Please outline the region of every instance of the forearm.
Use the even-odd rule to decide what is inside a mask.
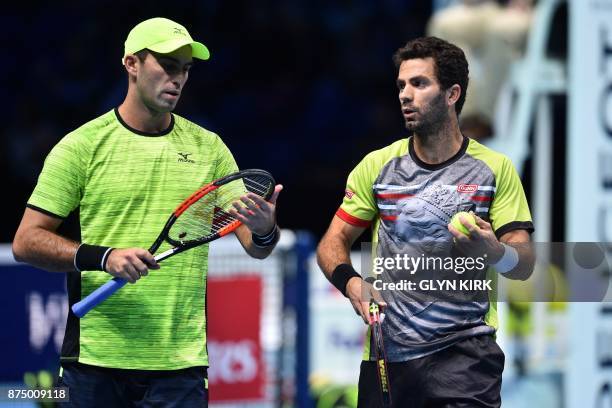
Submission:
[[[322,239],[317,249],[317,262],[326,277],[343,295],[348,296],[347,291],[350,282],[361,281],[361,277],[357,271],[351,266],[350,253],[351,246],[361,234],[365,228],[354,226],[345,222],[336,215],[332,220],[328,230]]]
[[[17,261],[25,262],[42,269],[55,272],[63,272],[74,271],[74,257],[79,244],[76,242],[63,237],[55,233],[39,227],[33,227],[16,235],[12,247],[14,256]]]
[[[332,274],[337,266],[343,264],[351,264],[350,255],[350,243],[338,236],[332,236],[326,235],[321,241],[317,250],[317,261],[320,268],[323,272],[327,279],[331,281]]]
[[[527,280],[533,272],[535,261],[535,255],[532,244],[531,242],[504,242],[504,244],[514,248],[518,254],[518,263],[513,269],[503,274],[504,277],[515,280]]]

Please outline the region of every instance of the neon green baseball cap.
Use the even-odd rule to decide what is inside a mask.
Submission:
[[[135,53],[144,49],[148,49],[155,52],[163,54],[172,52],[186,45],[191,45],[192,51],[192,57],[204,60],[209,59],[210,55],[209,51],[206,46],[199,42],[194,41],[185,27],[171,20],[165,18],[155,17],[144,21],[136,25],[130,32],[125,42],[125,49],[123,59],[126,55]]]

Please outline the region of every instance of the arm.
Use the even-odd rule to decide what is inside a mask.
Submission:
[[[242,225],[236,229],[234,233],[249,256],[258,259],[265,259],[272,252],[280,238],[280,229],[278,235],[274,242],[270,245],[262,247],[255,245],[252,238],[252,232],[246,225]]]
[[[448,228],[454,237],[457,245],[463,252],[477,256],[487,254],[489,262],[493,266],[501,260],[507,250],[502,243],[515,249],[518,255],[518,263],[510,270],[503,273],[506,278],[517,280],[527,280],[532,274],[535,262],[535,256],[531,242],[529,233],[521,229],[508,232],[501,236],[499,241],[493,231],[491,225],[473,213],[477,226],[470,224],[464,217],[460,217],[461,222],[470,232],[468,237],[449,224]]]
[[[328,280],[333,283],[333,277],[334,273],[341,273],[335,269],[342,265],[351,265],[350,256],[350,251],[351,247],[356,240],[363,232],[365,228],[352,225],[344,221],[335,215],[326,233],[322,239],[317,249],[317,261],[321,269]],[[379,293],[370,284],[363,281],[361,277],[350,277],[346,284],[345,291],[356,313],[361,316],[365,323],[369,323],[369,302],[370,298],[374,298],[379,305],[383,307],[386,305]]]
[[[336,267],[341,264],[351,264],[350,257],[350,250],[353,244],[357,239],[365,230],[365,228],[352,225],[344,221],[335,215],[327,231],[320,242],[317,249],[317,261],[326,278],[331,281],[332,274]],[[352,278],[350,281],[357,278]]]
[[[516,267],[504,274],[504,276],[514,280],[527,280],[533,272],[535,263],[535,255],[529,233],[524,230],[515,230],[507,233],[500,237],[500,241],[515,248],[519,257],[519,261]]]
[[[62,220],[32,209],[26,208],[24,215],[16,233],[12,246],[13,255],[17,261],[25,262],[42,269],[55,272],[68,272],[75,271],[75,257],[80,244],[59,235],[56,231],[61,224]],[[160,267],[149,252],[140,248],[130,248],[126,249],[115,249],[110,252],[106,265],[106,271],[113,276],[125,279],[132,283],[148,274],[148,269],[156,269]]]
[[[283,189],[283,185],[277,185],[269,201],[266,201],[257,195],[250,193],[245,196],[241,197],[240,202],[233,202],[234,208],[229,211],[235,217],[243,224],[234,231],[236,236],[247,253],[252,257],[258,259],[263,259],[270,255],[280,238],[280,230],[276,224],[276,203],[278,196]],[[254,235],[260,237],[260,245],[252,239]]]
[[[15,259],[20,262],[25,262],[42,269],[55,272],[63,272],[74,271],[74,264],[73,262],[79,243],[68,239],[61,236],[56,233],[57,228],[62,224],[62,219],[53,217],[32,209],[26,208],[23,217],[15,235],[12,245],[13,254]]]

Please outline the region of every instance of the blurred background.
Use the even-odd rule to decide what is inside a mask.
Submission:
[[[4,201],[0,227],[0,267],[6,274],[0,304],[4,312],[0,340],[0,384],[45,385],[54,377],[67,309],[63,277],[13,262],[9,246],[48,151],[67,133],[122,103],[128,82],[121,60],[124,39],[135,23],[158,15],[178,21],[211,50],[211,60],[195,64],[176,112],[220,135],[243,168],[267,168],[285,186],[278,203],[279,224],[287,230],[278,251],[264,263],[241,258],[235,242],[226,240],[212,246],[211,289],[232,279],[254,298],[237,303],[234,313],[238,322],[245,302],[259,310],[251,331],[227,338],[221,318],[215,323],[215,299],[211,299],[211,399],[219,406],[269,406],[328,407],[353,406],[364,328],[348,304],[324,279],[313,260],[314,249],[340,203],[347,175],[365,154],[407,136],[398,103],[392,54],[409,40],[424,35],[436,35],[463,47],[471,66],[467,99],[460,121],[463,133],[509,156],[522,177],[533,215],[537,242],[598,242],[601,274],[609,283],[608,252],[612,179],[612,0],[330,0],[137,2],[83,1],[6,3],[0,15],[0,36],[5,62],[0,65],[0,101],[8,124],[0,130],[5,147],[0,150],[0,169],[9,198]],[[506,354],[503,395],[505,407],[612,407],[612,310],[603,302],[509,302],[501,302],[499,341]],[[537,267],[563,276],[566,260],[544,258]],[[62,233],[78,239],[78,213],[62,225]],[[360,262],[357,242],[354,262]]]
[[[283,194],[280,222],[286,228],[307,228],[317,235],[322,234],[341,199],[347,174],[365,153],[405,136],[396,96],[395,71],[390,55],[407,40],[423,34],[431,9],[429,2],[391,1],[387,2],[247,1],[242,2],[206,1],[176,3],[160,2],[118,4],[106,1],[61,3],[11,5],[13,13],[4,10],[2,15],[3,47],[6,56],[2,102],[10,122],[3,132],[6,145],[0,160],[3,174],[9,174],[10,189],[16,194],[7,209],[13,216],[4,218],[0,231],[2,241],[10,241],[48,151],[63,135],[87,121],[119,105],[125,96],[127,76],[120,62],[127,33],[136,23],[153,16],[165,16],[180,22],[211,50],[211,59],[195,65],[176,112],[219,134],[234,154],[241,168],[262,167],[268,169],[287,187]],[[305,193],[322,198],[306,204]]]

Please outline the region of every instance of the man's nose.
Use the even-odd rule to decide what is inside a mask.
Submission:
[[[407,88],[409,87],[404,87],[399,93],[399,98],[400,102],[404,103],[405,102],[409,102],[413,100],[413,93]]]
[[[186,75],[185,73],[181,73],[176,75],[171,79],[171,81],[173,84],[175,86],[180,89],[185,82],[186,80]]]

